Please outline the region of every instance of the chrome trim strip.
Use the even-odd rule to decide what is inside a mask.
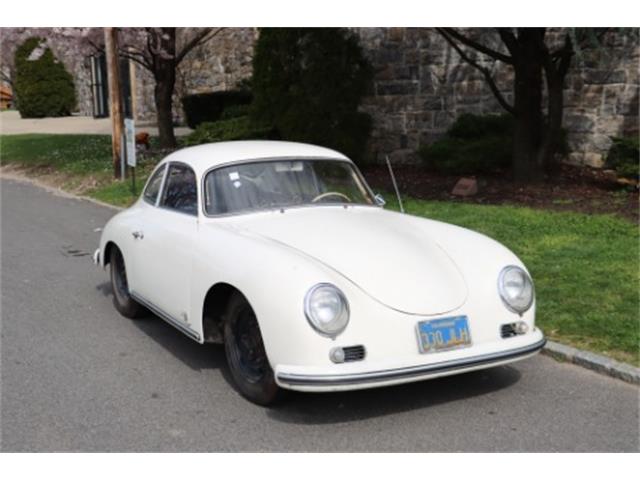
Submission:
[[[481,355],[460,360],[449,361],[426,365],[352,374],[324,375],[314,375],[279,373],[276,378],[284,384],[295,386],[327,386],[372,383],[403,378],[417,377],[423,375],[463,369],[509,359],[514,359],[534,353],[542,349],[546,343],[545,338],[531,345],[498,353]]]
[[[189,327],[175,319],[158,307],[133,292],[129,291],[132,298],[150,310],[160,318],[186,335],[194,340],[199,341],[200,339],[200,335]]]

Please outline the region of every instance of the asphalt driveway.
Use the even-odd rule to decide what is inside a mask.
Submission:
[[[93,266],[90,255],[97,246],[100,228],[115,211],[89,202],[54,194],[28,184],[1,179],[1,392],[0,414],[1,451],[639,451],[638,387],[541,356],[505,367],[392,388],[334,394],[291,394],[286,403],[269,410],[246,402],[231,386],[222,348],[215,346],[200,346],[154,317],[135,322],[122,317],[112,308],[108,274]]]

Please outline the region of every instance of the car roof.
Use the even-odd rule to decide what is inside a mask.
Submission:
[[[192,167],[196,175],[200,176],[210,168],[220,165],[251,160],[260,160],[284,158],[313,158],[333,160],[344,160],[351,161],[347,157],[340,153],[330,149],[309,144],[280,141],[235,141],[204,144],[178,150],[167,156],[161,163],[176,161],[184,163]]]

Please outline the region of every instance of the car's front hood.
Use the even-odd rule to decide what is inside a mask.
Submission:
[[[428,237],[424,230],[416,227],[415,218],[371,207],[348,208],[328,206],[320,206],[287,210],[283,213],[268,215],[248,215],[235,226],[298,250],[320,261],[357,285],[370,296],[389,307],[406,313],[429,315],[445,313],[460,307],[465,301],[467,294],[465,282],[458,268],[442,247]]]

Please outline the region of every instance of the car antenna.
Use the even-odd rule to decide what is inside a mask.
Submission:
[[[386,155],[386,160],[389,171],[392,181],[397,197],[401,213],[405,213],[402,201],[398,187],[396,181],[392,167],[388,155]]]

